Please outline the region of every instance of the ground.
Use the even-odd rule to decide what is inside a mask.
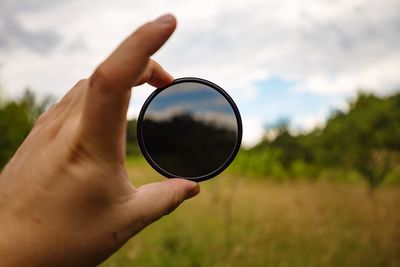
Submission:
[[[250,267],[285,266],[353,266],[400,266],[400,185],[385,185],[372,192],[361,182],[349,183],[316,182],[272,183],[266,179],[236,176],[228,170],[212,180],[201,183],[202,191],[199,196],[185,203],[176,211],[150,226],[130,241],[118,252],[101,265],[101,267],[162,266],[246,266]],[[129,175],[135,185],[164,179],[155,172],[142,160],[132,160],[127,161]]]

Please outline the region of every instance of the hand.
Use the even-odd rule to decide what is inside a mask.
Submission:
[[[29,135],[0,175],[0,254],[1,266],[7,267],[16,266],[94,266],[104,260],[124,244],[128,239],[159,218],[169,213],[185,200],[199,194],[199,187],[196,183],[182,179],[172,179],[135,188],[130,184],[124,164],[125,150],[126,114],[129,104],[131,87],[147,82],[153,86],[160,87],[172,82],[173,78],[150,58],[168,39],[176,27],[174,16],[166,15],[153,22],[147,23],[126,39],[95,71],[90,78],[79,82],[66,94],[62,100],[41,116]]]

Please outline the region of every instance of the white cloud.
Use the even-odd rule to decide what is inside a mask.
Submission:
[[[263,119],[259,117],[243,116],[242,117],[243,129],[243,133],[242,144],[246,147],[251,147],[255,145],[260,140],[261,140],[264,134]]]
[[[294,126],[293,130],[295,133],[298,132],[308,132],[317,127],[320,128],[326,125],[325,124],[325,123],[327,115],[325,111],[320,111],[315,113],[303,114],[294,116],[294,117],[292,122]]]

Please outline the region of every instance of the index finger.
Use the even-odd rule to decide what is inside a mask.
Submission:
[[[150,62],[150,56],[153,54],[166,42],[173,32],[176,26],[176,19],[171,15],[164,15],[156,20],[145,24],[131,35],[102,63],[97,68],[89,80],[89,87],[86,94],[82,122],[82,128],[85,134],[94,143],[96,147],[100,147],[108,155],[121,157],[125,153],[123,144],[125,143],[126,115],[129,103],[131,87],[138,81]]]
[[[176,20],[172,15],[167,14],[152,22],[147,23],[141,27],[131,35],[96,69],[91,78],[91,83],[94,87],[105,86],[109,88],[111,86],[115,90],[125,90],[131,88],[144,70],[148,63],[150,56],[154,54],[169,38],[175,29],[176,25]]]

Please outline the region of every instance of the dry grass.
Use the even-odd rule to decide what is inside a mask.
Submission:
[[[228,173],[202,184],[202,193],[196,198],[186,203],[175,212],[149,227],[133,239],[122,249],[101,266],[105,267],[142,266],[303,266],[400,266],[400,187],[381,187],[371,195],[362,184],[305,183],[294,183],[276,184],[244,177],[238,177]],[[136,185],[151,181],[163,179],[143,163],[129,163],[129,172]]]

